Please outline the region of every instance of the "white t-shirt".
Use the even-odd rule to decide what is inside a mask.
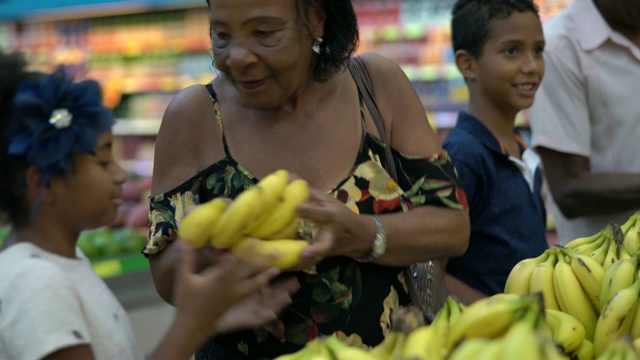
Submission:
[[[85,344],[90,344],[96,359],[115,360],[144,359],[144,355],[137,346],[131,325],[124,309],[104,282],[94,271],[89,261],[77,250],[78,258],[72,259],[49,253],[29,243],[16,243],[0,253],[0,358],[4,360],[25,360],[40,359],[60,349]]]
[[[625,172],[640,173],[640,159],[637,142],[640,137],[640,103],[638,96],[640,89],[640,48],[618,32],[613,31],[602,17],[591,0],[575,0],[572,4],[546,22],[544,26],[546,45],[544,54],[546,73],[529,114],[532,131],[532,147],[545,147],[556,151],[589,157],[592,172]],[[569,220],[564,217],[554,204],[553,208],[557,226],[559,243],[563,244],[577,237],[595,234],[606,227],[609,222],[624,223],[634,211],[604,216],[590,216]]]

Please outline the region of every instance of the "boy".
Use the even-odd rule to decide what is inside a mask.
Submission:
[[[452,294],[466,303],[503,291],[506,280],[513,266],[520,260],[540,255],[547,247],[544,204],[540,194],[542,178],[538,165],[539,160],[514,129],[515,116],[522,110],[530,107],[544,73],[543,49],[544,40],[537,8],[531,0],[457,0],[452,13],[452,34],[456,65],[463,76],[469,91],[468,111],[460,113],[455,128],[451,130],[442,145],[449,153],[459,173],[461,182],[467,193],[470,210],[471,230],[469,248],[463,256],[449,259],[446,266],[447,284]]]

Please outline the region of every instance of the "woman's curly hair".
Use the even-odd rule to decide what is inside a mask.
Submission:
[[[346,66],[348,60],[357,48],[359,40],[359,32],[356,15],[350,0],[298,0],[299,10],[301,10],[301,20],[305,20],[310,10],[315,6],[321,6],[326,15],[323,39],[319,53],[315,55],[314,76],[317,81],[324,81],[328,80]],[[205,0],[209,6],[209,0]]]

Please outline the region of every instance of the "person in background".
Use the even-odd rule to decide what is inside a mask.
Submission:
[[[374,93],[393,152],[400,179],[396,184],[384,168],[384,145],[347,66],[358,42],[358,26],[350,0],[212,0],[208,1],[214,64],[219,73],[209,84],[191,86],[181,91],[167,108],[157,137],[150,211],[150,239],[144,253],[148,255],[157,290],[169,304],[175,301],[171,293],[176,256],[176,219],[181,218],[183,205],[219,197],[233,198],[271,172],[282,168],[309,182],[312,200],[298,208],[299,215],[314,225],[300,230],[311,243],[304,251],[299,265],[282,275],[296,277],[302,286],[280,318],[267,326],[216,337],[196,354],[196,359],[217,359],[272,358],[301,349],[309,340],[320,335],[334,334],[353,346],[374,346],[381,342],[388,331],[390,314],[409,300],[402,272],[403,267],[418,261],[461,255],[467,247],[469,224],[462,190],[458,186],[457,174],[430,127],[417,93],[398,65],[372,52],[361,56],[372,83]],[[201,250],[201,266],[206,267],[206,255],[214,250],[206,247]]]
[[[550,202],[555,220],[559,244],[564,244],[578,237],[592,235],[602,230],[610,222],[622,224],[635,212],[640,210],[640,157],[637,150],[636,139],[640,138],[640,103],[637,98],[640,81],[640,2],[636,0],[576,0],[544,24],[544,31],[548,46],[545,55],[548,74],[529,113],[532,130],[532,145],[540,155],[551,195]]]
[[[459,173],[461,183],[467,194],[470,214],[471,232],[468,251],[462,256],[450,258],[445,268],[447,284],[452,294],[467,304],[483,297],[503,292],[507,277],[515,264],[523,259],[538,256],[548,247],[546,236],[546,212],[541,194],[542,178],[537,155],[527,145],[514,127],[516,116],[522,110],[530,107],[545,72],[543,57],[545,42],[536,5],[530,0],[458,0],[453,7],[451,25],[455,62],[466,83],[469,93],[468,110],[459,113],[456,125],[448,134],[443,143]]]
[[[125,311],[76,244],[81,231],[107,225],[112,221],[121,202],[122,185],[128,176],[112,157],[112,126],[114,122],[110,112],[101,104],[101,93],[98,83],[90,80],[75,83],[58,74],[27,72],[25,59],[18,53],[0,53],[0,163],[0,213],[10,222],[11,230],[0,252],[0,358],[7,360],[48,359],[81,360],[145,359],[135,342],[134,334]],[[220,331],[219,321],[238,312],[225,313],[229,308],[238,307],[255,293],[269,291],[271,300],[259,306],[243,307],[245,312],[251,311],[254,325],[273,319],[276,313],[291,301],[290,294],[298,289],[295,283],[279,289],[268,288],[269,281],[278,274],[278,270],[243,264],[232,258],[218,257],[216,264],[199,273],[195,273],[195,256],[185,243],[180,243],[180,265],[176,270],[175,294],[176,315],[165,336],[148,359],[188,359],[212,335]]]

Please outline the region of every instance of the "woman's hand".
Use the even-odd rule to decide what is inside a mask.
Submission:
[[[374,220],[369,217],[358,215],[338,200],[316,189],[310,189],[310,198],[309,202],[298,207],[298,212],[300,216],[311,221],[317,227],[317,232],[311,243],[303,252],[302,258],[317,262],[319,258],[341,255],[359,258],[368,256],[376,232],[376,226]]]

